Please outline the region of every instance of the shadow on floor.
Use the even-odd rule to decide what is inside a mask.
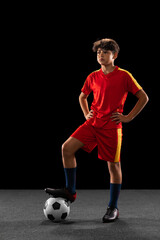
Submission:
[[[61,239],[65,238],[72,239],[84,239],[84,235],[86,240],[95,239],[100,240],[106,238],[110,238],[110,240],[114,239],[120,239],[118,240],[125,239],[144,240],[159,239],[159,234],[158,230],[159,225],[159,221],[154,221],[154,227],[153,225],[153,221],[145,218],[130,218],[128,219],[119,219],[115,222],[111,223],[102,223],[100,219],[83,220],[81,219],[67,220],[58,224],[59,223],[53,223],[49,221],[45,221],[41,222],[40,226],[51,226],[50,230],[52,234],[57,236],[57,239]]]

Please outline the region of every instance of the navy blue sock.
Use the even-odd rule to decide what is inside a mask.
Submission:
[[[66,183],[66,187],[71,194],[75,194],[76,192],[76,169],[78,168],[64,168]]]
[[[117,208],[117,204],[121,188],[121,184],[114,184],[110,183],[110,201],[108,206],[113,208]]]

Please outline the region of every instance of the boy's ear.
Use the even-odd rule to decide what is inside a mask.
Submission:
[[[115,52],[113,56],[114,61],[118,56],[118,52]]]

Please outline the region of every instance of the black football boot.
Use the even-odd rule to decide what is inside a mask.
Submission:
[[[117,218],[118,220],[119,214],[119,210],[116,208],[114,208],[108,207],[106,212],[104,216],[103,217],[102,221],[105,223],[107,223],[115,221]]]
[[[71,203],[75,201],[76,197],[77,194],[75,193],[76,194],[72,194],[68,191],[69,190],[65,188],[63,189],[58,189],[46,188],[45,191],[47,193],[50,195],[51,195],[55,198],[62,198],[66,199],[66,200],[71,202]]]

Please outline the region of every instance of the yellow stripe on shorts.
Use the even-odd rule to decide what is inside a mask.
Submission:
[[[117,130],[117,140],[118,138],[117,144],[117,148],[115,156],[114,162],[119,162],[120,160],[121,147],[122,143],[122,130],[123,129],[119,128]]]

